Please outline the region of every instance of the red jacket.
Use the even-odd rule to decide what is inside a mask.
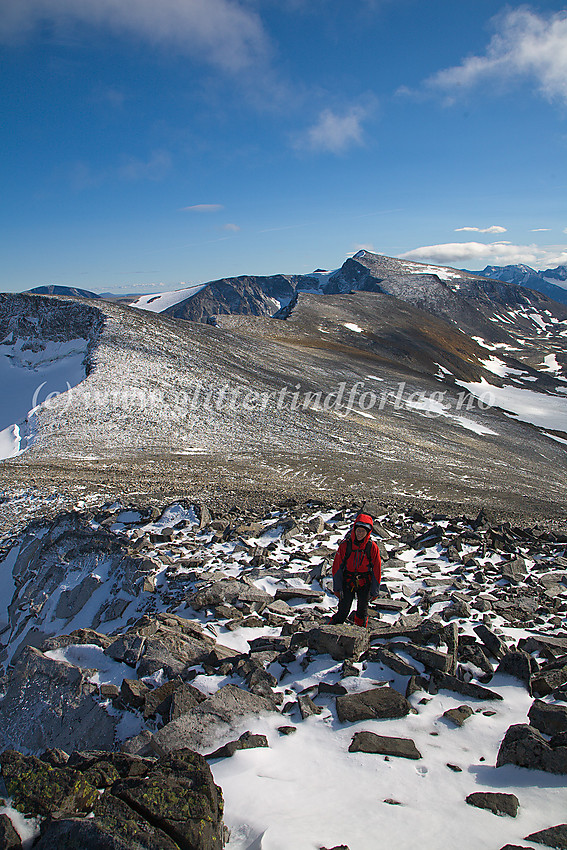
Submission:
[[[372,579],[370,595],[374,597],[378,595],[381,579],[381,559],[377,543],[371,540],[370,549],[370,565],[365,550],[371,534],[370,528],[365,537],[359,544],[356,540],[353,527],[345,539],[341,542],[335,555],[332,567],[334,593],[342,591],[343,577],[342,565],[347,551],[347,541],[350,536],[352,544],[352,551],[345,565],[345,569],[352,573],[357,572],[366,573],[372,570]],[[373,521],[370,516],[360,515],[356,518],[356,522],[364,522],[372,527]]]

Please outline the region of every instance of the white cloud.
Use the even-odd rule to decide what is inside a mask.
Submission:
[[[47,22],[59,30],[65,30],[74,25],[104,26],[118,33],[132,35],[145,41],[178,49],[188,54],[194,54],[214,65],[228,71],[238,71],[250,66],[267,54],[268,39],[257,14],[234,0],[127,0],[9,0],[0,4],[0,41],[10,42],[28,37],[40,25]]]
[[[531,232],[549,232],[550,230],[550,228],[535,228],[537,229],[532,229]]]
[[[559,99],[567,101],[567,14],[563,11],[548,15],[539,15],[525,6],[507,11],[493,20],[496,30],[484,55],[467,57],[460,65],[442,70],[426,81],[431,87],[456,94],[459,89],[468,88],[491,79],[506,81],[526,78],[534,81],[541,92],[549,99]]]
[[[467,226],[455,229],[455,232],[459,232],[466,231],[484,233],[503,233],[508,232],[506,228],[501,226],[493,225],[486,228],[482,228],[471,226]]]
[[[421,247],[401,254],[400,258],[475,269],[488,265],[502,265],[525,264],[537,269],[546,268],[567,263],[567,248],[560,247],[559,250],[552,250],[533,245],[515,245],[509,242],[496,242],[490,243],[466,242],[464,243],[448,243]]]
[[[364,134],[362,123],[369,114],[369,109],[361,106],[353,106],[343,114],[339,114],[329,109],[323,110],[319,115],[317,122],[295,140],[295,148],[309,150],[316,152],[328,152],[339,154],[354,146],[362,146],[364,142]]]
[[[224,230],[235,233],[240,231],[241,228],[236,224],[234,223],[226,223],[223,227]]]
[[[208,213],[220,211],[225,208],[220,204],[199,204],[195,205],[189,206],[182,208],[182,211],[189,211],[203,213]]]

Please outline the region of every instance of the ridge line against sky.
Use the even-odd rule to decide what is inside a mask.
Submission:
[[[522,263],[541,269],[567,263],[567,10],[562,3],[496,4],[491,0],[421,3],[415,0],[285,0],[129,0],[0,0],[0,35],[3,157],[0,162],[3,272],[0,289],[13,292],[44,284],[74,285],[98,291],[149,290],[243,274],[305,273],[321,266],[334,269],[359,248],[394,256],[467,268]]]

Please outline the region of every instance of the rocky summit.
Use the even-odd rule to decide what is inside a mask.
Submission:
[[[315,499],[266,504],[263,510],[216,509],[203,504],[177,502],[160,508],[119,502],[64,512],[49,520],[34,520],[4,543],[1,569],[13,576],[12,596],[4,604],[2,641],[1,764],[4,787],[1,847],[91,848],[207,850],[211,848],[374,846],[368,835],[381,828],[397,831],[400,847],[410,848],[417,828],[425,846],[437,846],[436,829],[468,831],[467,846],[503,848],[557,827],[563,810],[567,762],[567,530],[499,521],[486,510],[472,516],[363,507],[376,515],[374,533],[384,569],[379,596],[372,602],[368,628],[329,624],[336,602],[331,592],[331,558],[362,505],[348,502],[338,509]],[[342,793],[347,809],[366,793],[374,800],[360,832],[339,807],[333,813],[314,807],[312,782],[330,795],[340,774],[350,778]],[[289,805],[304,825],[299,836],[285,819]],[[281,794],[272,800],[271,784],[284,780]],[[435,806],[435,815],[415,803],[418,799]]]

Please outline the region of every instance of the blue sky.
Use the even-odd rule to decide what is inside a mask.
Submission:
[[[0,0],[1,113],[0,206],[1,291],[17,291],[44,284],[73,285],[99,292],[145,292],[243,274],[307,273],[318,267],[333,269],[361,247],[380,253],[472,269],[522,262],[540,269],[567,263],[567,11],[560,2],[503,5],[489,0],[223,0]]]

